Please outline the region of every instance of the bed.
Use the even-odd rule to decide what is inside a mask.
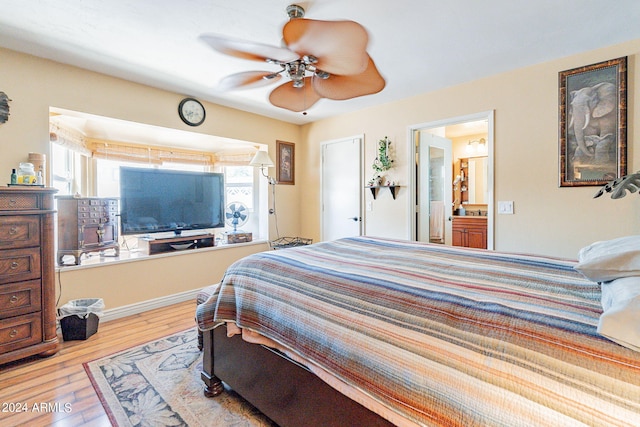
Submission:
[[[196,318],[204,336],[203,378],[208,396],[221,393],[225,382],[280,426],[380,425],[417,426],[623,426],[640,425],[640,351],[617,343],[599,333],[603,315],[602,291],[600,282],[586,277],[576,261],[368,237],[358,237],[251,255],[231,265],[216,292],[196,310]]]

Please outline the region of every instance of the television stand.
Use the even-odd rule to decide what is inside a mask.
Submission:
[[[191,249],[215,246],[215,238],[214,234],[208,233],[207,234],[184,236],[178,236],[167,238],[142,237],[138,239],[138,246],[141,251],[149,255]]]

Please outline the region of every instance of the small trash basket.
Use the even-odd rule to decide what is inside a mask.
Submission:
[[[58,313],[64,341],[77,340],[85,340],[97,332],[99,323],[99,317],[103,315],[104,303],[103,299],[97,298],[92,298],[88,299],[82,299],[72,300],[62,306],[58,309]]]

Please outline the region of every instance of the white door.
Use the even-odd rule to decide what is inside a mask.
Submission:
[[[344,237],[361,236],[361,202],[362,194],[361,171],[361,138],[350,138],[343,140],[328,142],[322,145],[322,161],[321,176],[322,188],[321,193],[322,225],[322,240],[332,240]]]
[[[419,137],[418,162],[419,166],[417,183],[418,191],[417,224],[417,239],[421,241],[451,245],[452,239],[452,141],[425,131],[421,131]]]

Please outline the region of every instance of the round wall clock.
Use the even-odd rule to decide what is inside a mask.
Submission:
[[[178,109],[179,115],[182,120],[188,125],[193,126],[199,126],[204,122],[206,113],[204,108],[202,104],[197,100],[193,98],[184,98],[180,103]]]

